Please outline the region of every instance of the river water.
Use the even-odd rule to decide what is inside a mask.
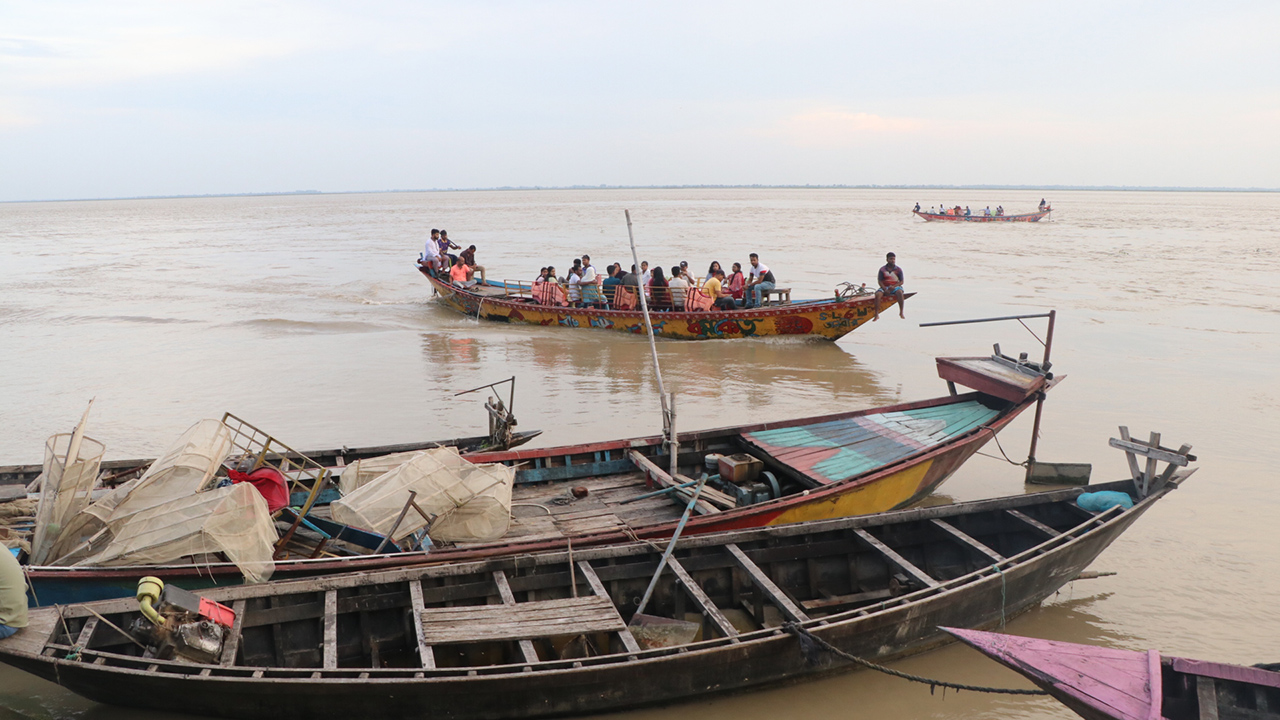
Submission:
[[[1280,193],[1056,192],[1052,221],[1035,224],[925,224],[908,212],[915,202],[1030,211],[1041,195],[1026,191],[762,189],[601,190],[287,196],[0,204],[0,419],[0,464],[40,461],[44,438],[71,428],[94,397],[89,434],[107,444],[107,458],[153,456],[194,421],[231,411],[296,447],[360,446],[485,433],[486,417],[477,396],[452,393],[515,375],[515,410],[523,429],[541,428],[540,446],[652,434],[661,428],[647,342],[612,332],[508,326],[463,318],[438,304],[412,264],[431,228],[444,228],[463,246],[474,243],[490,278],[531,280],[544,264],[566,268],[573,257],[589,252],[598,266],[630,259],[623,209],[631,209],[641,258],[668,266],[685,259],[698,274],[714,259],[727,266],[757,251],[795,298],[827,296],[839,281],[872,282],[886,251],[895,251],[912,292],[903,321],[894,312],[838,341],[761,340],[658,343],[664,381],[677,395],[681,430],[842,411],[945,394],[932,362],[937,355],[987,354],[997,341],[1006,354],[1043,352],[1036,337],[1015,322],[920,329],[918,323],[1058,310],[1053,370],[1068,377],[1049,396],[1037,456],[1041,461],[1090,462],[1097,481],[1126,477],[1125,457],[1106,443],[1123,423],[1140,437],[1159,430],[1166,446],[1192,443],[1200,472],[1142,519],[1093,565],[1117,576],[1077,582],[1008,626],[1011,632],[1238,663],[1280,662],[1280,483],[1273,454],[1280,439]],[[647,718],[697,715],[704,720],[856,717],[1071,718],[1050,700],[940,692],[866,671],[814,682],[628,715]],[[96,705],[8,668],[0,668],[0,718],[134,718],[138,713]],[[906,671],[966,683],[1024,686],[1015,675],[955,646],[895,664]],[[1021,469],[980,455],[943,486],[942,495],[961,500],[1024,492]],[[999,437],[1010,457],[1025,458],[1031,419],[1028,413]],[[1028,329],[1043,337],[1044,320],[1032,320]]]

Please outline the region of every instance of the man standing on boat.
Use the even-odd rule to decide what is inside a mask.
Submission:
[[[873,321],[878,321],[880,300],[884,296],[897,299],[900,310],[900,317],[905,319],[904,307],[905,295],[903,288],[904,274],[901,268],[896,265],[896,254],[890,251],[886,256],[886,263],[878,272],[878,288],[875,293],[874,313]]]

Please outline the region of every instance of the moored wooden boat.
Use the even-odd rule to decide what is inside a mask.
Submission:
[[[691,489],[675,487],[662,496],[654,492],[689,482],[687,476],[705,473],[708,455],[748,456],[761,465],[757,481],[706,490],[685,531],[687,535],[875,513],[905,507],[926,497],[987,442],[1061,379],[998,356],[989,358],[939,358],[939,373],[949,381],[983,386],[988,391],[943,396],[928,400],[836,414],[680,434],[679,474],[674,478],[668,474],[669,459],[661,436],[561,447],[476,454],[474,462],[500,462],[516,468],[510,529],[499,541],[432,548],[428,551],[309,559],[296,553],[275,562],[273,578],[282,579],[478,558],[567,547],[583,548],[633,540],[670,537]],[[240,582],[240,572],[232,563],[203,563],[179,565],[115,567],[28,567],[39,604],[66,603],[129,595],[139,574],[172,577],[193,588]],[[581,498],[569,490],[586,490]]]
[[[164,632],[156,632],[132,598],[32,611],[30,626],[0,643],[0,659],[93,700],[129,707],[270,720],[350,718],[376,707],[380,719],[419,718],[425,711],[454,720],[500,720],[585,714],[693,699],[846,669],[850,663],[830,653],[806,658],[796,634],[807,632],[854,656],[881,661],[923,651],[950,640],[937,626],[981,627],[1024,612],[1077,576],[1136,519],[1182,482],[1177,475],[1131,507],[1090,513],[1074,503],[1082,488],[841,519],[683,538],[645,612],[658,620],[633,618],[638,598],[657,568],[662,546],[646,542],[506,557],[494,560],[207,590],[200,595],[230,607],[235,617],[213,607],[197,616],[162,607]],[[690,633],[654,643],[655,623]],[[1089,488],[1132,491],[1130,481]]]
[[[1020,673],[1086,720],[1149,720],[1162,717],[1171,720],[1249,719],[1280,718],[1280,672],[1258,668],[1165,656],[1155,650],[1133,651],[952,628],[943,629],[991,658]]]
[[[695,311],[691,312],[650,312],[654,333],[660,337],[693,340],[780,336],[808,336],[837,340],[873,318],[877,300],[873,294],[835,296],[831,299],[789,301],[753,309]],[[639,309],[630,310],[581,308],[541,304],[534,300],[529,283],[489,281],[467,289],[420,269],[446,305],[465,315],[493,321],[565,328],[603,329],[642,335],[646,333],[643,315]],[[892,306],[896,300],[882,297],[879,301],[882,312]]]
[[[963,215],[955,215],[944,213],[933,213],[917,210],[912,212],[927,221],[970,222],[1037,222],[1051,214],[1051,208],[1028,213],[1009,215],[983,215],[979,214]]]

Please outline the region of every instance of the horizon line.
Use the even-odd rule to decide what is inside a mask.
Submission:
[[[1204,192],[1271,193],[1280,192],[1280,188],[1212,186],[1083,185],[933,184],[861,184],[857,185],[839,184],[671,184],[649,185],[544,185],[401,189],[332,191],[308,190],[159,195],[36,199],[32,200],[0,200],[0,204],[113,201],[132,200],[189,199],[241,197],[264,197],[302,195],[343,195],[366,194],[528,191],[583,190],[668,190],[691,189],[877,189],[922,190],[1021,190],[1068,191],[1172,192]]]

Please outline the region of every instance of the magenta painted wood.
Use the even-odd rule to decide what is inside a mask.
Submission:
[[[1276,688],[1280,688],[1280,673],[1264,670],[1259,668],[1217,663],[1181,658],[1170,658],[1172,668],[1177,672]]]
[[[1120,720],[1148,720],[1161,717],[1160,659],[1157,652],[1130,651],[1006,635],[980,631],[943,628],[962,641],[1032,680],[1035,684],[1085,718]]]

